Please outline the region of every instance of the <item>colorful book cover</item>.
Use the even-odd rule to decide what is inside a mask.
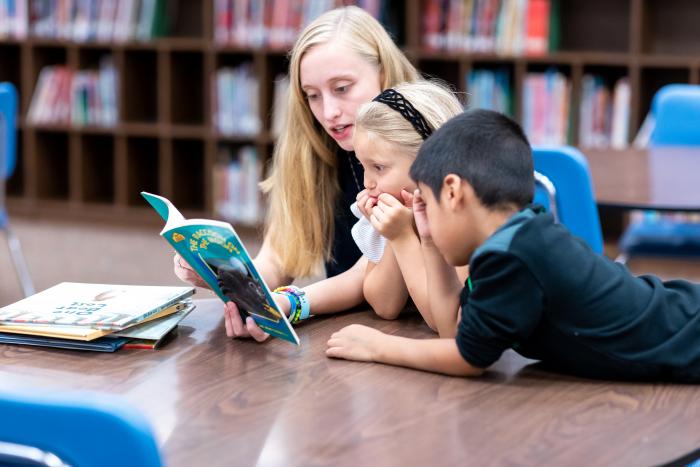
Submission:
[[[82,326],[58,325],[22,324],[0,324],[0,332],[69,339],[85,341],[90,341],[108,335],[114,335],[115,331],[111,330],[97,329],[92,327]],[[124,332],[144,326],[155,320],[160,322],[160,318],[165,318],[186,308],[193,307],[190,299],[171,306],[157,313],[150,316],[139,323],[120,332]]]
[[[23,324],[81,326],[105,330],[121,330],[140,322],[194,294],[194,287],[122,285],[80,283],[64,282],[0,309],[0,324]]]
[[[15,344],[59,348],[75,350],[86,350],[106,352],[113,352],[117,350],[130,340],[127,338],[116,338],[104,337],[87,342],[83,341],[67,339],[37,336],[3,333],[0,332],[0,344]]]
[[[188,263],[224,302],[232,300],[223,293],[218,284],[218,273],[225,271],[228,276],[236,280],[239,285],[235,291],[234,301],[242,313],[250,315],[264,332],[299,345],[299,340],[285,314],[278,309],[269,289],[255,267],[248,253],[231,225],[220,221],[201,219],[186,220],[170,201],[163,197],[145,192],[140,193],[167,223],[160,233],[183,259]]]

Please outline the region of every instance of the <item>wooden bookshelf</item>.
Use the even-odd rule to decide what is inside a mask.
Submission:
[[[156,191],[169,198],[189,216],[213,216],[212,175],[219,147],[253,145],[267,162],[272,151],[271,118],[273,79],[288,66],[284,50],[218,46],[213,39],[213,0],[168,0],[169,7],[176,7],[180,14],[170,19],[169,36],[144,43],[77,43],[72,41],[31,38],[24,40],[0,39],[0,81],[14,82],[20,93],[18,168],[8,184],[8,203],[12,213],[91,220],[158,221],[139,195],[140,190]],[[535,57],[425,51],[421,37],[424,0],[390,1],[390,8],[399,21],[400,46],[423,73],[447,80],[460,92],[468,93],[465,76],[472,69],[506,68],[512,80],[514,116],[520,119],[523,80],[527,72],[556,67],[572,80],[571,125],[577,130],[582,75],[593,71],[611,81],[627,75],[631,82],[630,138],[636,133],[650,107],[651,98],[661,86],[674,82],[700,84],[700,4],[693,0],[560,0],[561,44],[557,52]],[[119,123],[111,128],[32,124],[25,119],[41,68],[60,63],[75,69],[93,67],[106,54],[112,55],[119,75]],[[236,65],[250,60],[260,81],[260,109],[263,128],[260,134],[248,137],[217,135],[212,116],[212,75],[219,67]],[[572,143],[577,144],[579,138],[574,130]]]

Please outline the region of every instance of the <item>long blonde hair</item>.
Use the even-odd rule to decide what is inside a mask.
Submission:
[[[402,149],[401,153],[415,158],[422,143],[423,139],[406,118],[396,110],[383,103],[372,101],[361,106],[356,116],[355,131],[363,131],[370,139],[378,138],[389,143],[397,145]],[[403,83],[392,87],[399,93],[421,113],[430,127],[434,130],[438,128],[453,117],[463,112],[464,108],[456,96],[446,84],[436,80],[423,80],[413,82]]]
[[[385,89],[401,82],[419,79],[418,72],[398,48],[378,21],[359,7],[349,6],[329,11],[320,16],[303,30],[290,53],[290,88],[284,126],[273,152],[273,163],[270,175],[260,186],[269,197],[269,206],[265,236],[277,256],[281,270],[286,276],[297,277],[320,273],[322,260],[329,260],[334,233],[334,214],[339,193],[337,152],[341,148],[318,126],[301,89],[300,64],[305,54],[314,47],[339,38],[369,63],[378,66],[382,79],[381,88]]]

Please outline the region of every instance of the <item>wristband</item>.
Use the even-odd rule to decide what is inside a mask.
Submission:
[[[295,324],[310,317],[310,304],[306,296],[304,291],[293,285],[279,287],[273,291],[279,293],[284,293],[290,301],[291,308],[289,317],[290,323]]]

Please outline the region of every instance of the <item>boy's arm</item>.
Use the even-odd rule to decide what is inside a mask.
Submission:
[[[427,278],[427,288],[430,292],[429,297],[429,306],[440,338],[452,338],[456,336],[460,303],[460,296],[463,286],[454,267],[447,263],[430,238],[423,238],[421,243]]]
[[[456,376],[480,376],[484,370],[471,365],[462,358],[454,339],[412,339],[385,334],[372,328],[355,324],[346,327],[333,334],[327,344],[326,356],[358,361],[371,361]]]
[[[410,230],[405,233],[391,240],[390,243],[395,252],[395,256],[409,294],[421,315],[431,329],[437,330],[435,322],[431,311],[428,291],[429,290],[426,274],[426,267],[423,256],[419,253],[421,250],[421,245],[420,241],[413,231]]]
[[[387,242],[381,259],[376,265],[368,261],[362,288],[365,298],[369,304],[379,316],[385,319],[395,319],[405,306],[408,296],[406,285],[391,245]]]

